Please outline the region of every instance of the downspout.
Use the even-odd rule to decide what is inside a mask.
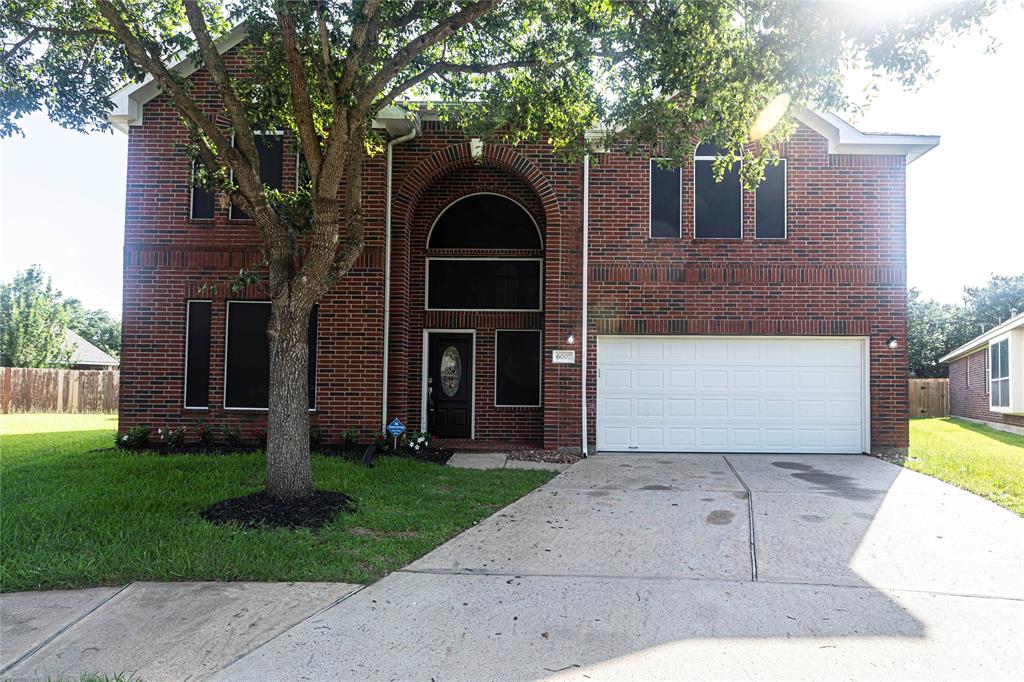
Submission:
[[[582,248],[583,252],[582,261],[582,313],[581,340],[582,358],[581,362],[582,370],[581,419],[582,431],[582,457],[588,457],[588,424],[587,401],[588,355],[588,287],[589,281],[588,262],[589,240],[589,152],[584,154],[583,167],[583,221]]]
[[[392,219],[392,205],[393,151],[394,146],[415,138],[419,132],[419,122],[417,117],[409,133],[388,141],[386,149],[386,196],[385,219],[385,252],[384,277],[383,347],[382,396],[382,431],[387,428],[388,420],[389,343],[391,274],[392,235],[391,231]]]

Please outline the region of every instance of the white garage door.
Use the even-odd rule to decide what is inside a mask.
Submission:
[[[864,372],[865,339],[812,337],[626,337],[604,336],[598,338],[597,440],[599,451],[827,453],[858,453],[866,450],[865,429],[868,410]]]

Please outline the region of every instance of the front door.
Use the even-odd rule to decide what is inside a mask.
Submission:
[[[472,376],[473,366],[471,334],[446,333],[430,333],[428,345],[427,399],[428,431],[435,436],[445,438],[470,438],[472,433]]]

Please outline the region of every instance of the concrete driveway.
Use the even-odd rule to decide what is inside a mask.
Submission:
[[[1024,656],[1024,518],[937,480],[864,456],[598,455],[575,465],[556,479],[398,572],[282,634],[215,675],[217,680],[340,679],[495,680],[552,678],[570,680],[687,679],[1020,679]]]
[[[400,571],[363,590],[290,587],[291,609],[274,621],[273,593],[265,592],[251,605],[260,628],[249,635],[239,632],[235,606],[252,601],[241,591],[233,599],[215,598],[235,629],[219,635],[213,618],[184,612],[201,608],[166,605],[146,624],[152,604],[145,591],[112,598],[4,673],[18,677],[65,671],[129,672],[142,659],[145,679],[284,680],[493,680],[550,678],[559,680],[798,679],[1019,679],[1024,653],[1024,519],[952,486],[865,456],[599,455],[577,464],[547,484]],[[132,619],[109,610],[116,603],[131,607]],[[149,647],[143,659],[133,653],[140,644]]]

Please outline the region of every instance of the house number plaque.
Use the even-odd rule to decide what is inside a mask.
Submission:
[[[552,360],[553,364],[573,364],[577,361],[575,358],[576,354],[575,350],[552,350]]]

